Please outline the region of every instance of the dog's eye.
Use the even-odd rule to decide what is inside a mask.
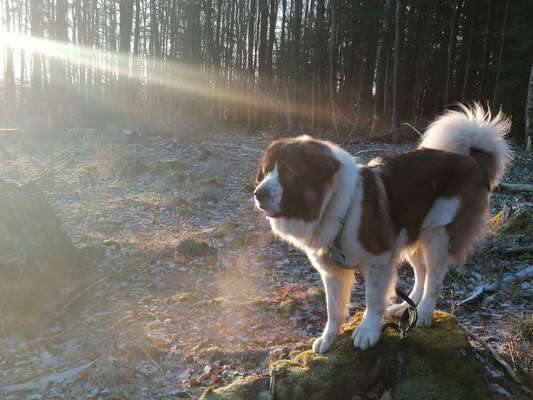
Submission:
[[[262,169],[259,169],[259,170],[256,177],[255,182],[256,185],[260,183],[264,178],[265,174]]]

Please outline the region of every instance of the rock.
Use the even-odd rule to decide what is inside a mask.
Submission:
[[[79,247],[79,252],[80,256],[89,261],[97,261],[102,259],[106,254],[105,248],[101,245],[97,244],[87,245],[89,244],[85,244]]]
[[[184,171],[189,169],[188,165],[182,161],[175,159],[173,160],[161,160],[157,161],[151,171],[153,173],[159,174],[163,173]]]
[[[117,249],[121,247],[121,246],[119,242],[113,239],[107,239],[103,241],[103,245],[105,246],[117,248]]]
[[[181,241],[176,250],[178,254],[179,254],[189,259],[197,257],[212,257],[216,256],[217,252],[216,248],[210,246],[207,242],[195,239],[189,238]]]
[[[150,170],[150,167],[142,160],[135,158],[129,159],[125,157],[121,166],[118,170],[117,175],[118,175],[127,179],[132,179],[136,178],[141,175],[147,174]]]
[[[204,179],[199,182],[201,185],[213,187],[221,187],[223,184],[219,179],[215,178],[206,178],[208,179]]]
[[[466,333],[459,327],[453,316],[443,312],[435,312],[432,328],[417,328],[411,331],[405,340],[400,340],[396,333],[389,330],[385,331],[378,345],[373,349],[362,351],[353,348],[351,333],[363,316],[359,312],[350,323],[345,326],[330,351],[324,355],[315,354],[310,350],[291,352],[288,357],[270,363],[271,374],[274,378],[275,400],[307,400],[369,398],[382,398],[387,395],[394,399],[469,399],[484,398],[489,389],[482,364],[473,357],[468,356],[471,350]],[[261,375],[238,379],[228,386],[204,392],[201,398],[205,400],[240,399],[268,399],[270,395],[267,379]]]
[[[509,274],[505,276],[504,277],[503,279],[504,283],[509,284],[522,280],[527,279],[533,277],[533,266],[528,266],[528,267],[524,269],[513,274]]]
[[[194,293],[190,292],[182,292],[184,293],[179,293],[174,296],[171,298],[171,302],[176,303],[180,303],[195,299],[196,297],[196,295]]]

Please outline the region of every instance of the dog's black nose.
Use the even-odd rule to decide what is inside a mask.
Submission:
[[[262,203],[269,198],[269,192],[267,188],[263,187],[258,189],[257,189],[254,191],[254,195],[258,202],[261,203]]]

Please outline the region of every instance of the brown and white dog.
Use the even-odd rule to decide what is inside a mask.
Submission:
[[[374,346],[379,340],[384,313],[400,315],[408,305],[404,303],[385,307],[396,280],[396,264],[405,257],[414,269],[415,283],[409,297],[417,304],[418,326],[429,326],[445,274],[452,263],[462,261],[485,232],[490,190],[498,184],[511,157],[511,151],[504,138],[510,127],[510,121],[500,113],[493,117],[478,104],[470,108],[461,105],[461,111],[448,111],[428,127],[418,148],[400,155],[372,160],[367,167],[355,161],[349,153],[332,143],[305,136],[273,141],[262,157],[254,194],[256,205],[267,217],[274,233],[304,251],[315,268],[320,272],[326,293],[328,319],[323,333],[313,344],[313,351],[323,353],[329,349],[346,317],[354,278],[353,270],[339,267],[329,256],[327,251],[341,232],[340,242],[347,266],[357,268],[364,273],[366,282],[366,309],[363,320],[353,334],[353,345],[362,349]]]

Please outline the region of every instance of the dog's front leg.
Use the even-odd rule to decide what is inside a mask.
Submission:
[[[321,337],[315,340],[312,347],[314,352],[323,354],[327,352],[337,335],[341,326],[345,321],[348,314],[347,306],[351,296],[351,290],[355,279],[354,270],[343,270],[334,266],[325,271],[320,270],[321,276],[325,287],[327,306],[327,322]]]
[[[360,324],[354,331],[352,336],[355,347],[364,350],[375,345],[378,341],[381,334],[382,322],[385,309],[386,298],[394,277],[394,267],[388,263],[380,265],[370,265],[364,269],[366,284],[366,308],[363,319]]]

